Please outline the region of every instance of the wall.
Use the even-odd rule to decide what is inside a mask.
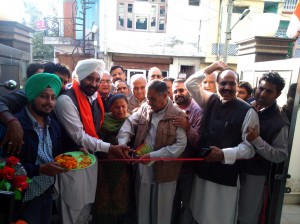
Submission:
[[[11,47],[0,44],[0,83],[2,83],[8,80],[13,80],[17,82],[18,86],[18,88],[23,88],[24,86],[24,82],[26,74],[26,69],[30,61],[30,54],[26,52],[15,49]],[[5,94],[6,94],[13,91],[9,90],[8,90],[2,87],[0,87],[0,95]]]
[[[291,188],[292,192],[298,192],[299,195],[300,193],[300,171],[299,173],[300,168],[299,164],[300,158],[300,152],[299,148],[300,144],[300,138],[295,137],[298,136],[300,136],[300,113],[299,108],[298,108],[296,125],[293,142],[292,150],[291,154],[289,170],[288,173],[291,174],[291,178],[287,180],[287,186]]]
[[[182,65],[189,66],[195,66],[195,72],[199,70],[200,69],[199,64],[200,66],[200,60],[197,58],[189,58],[173,57],[173,64],[170,65],[169,74],[170,77],[174,78],[178,78],[178,74]]]
[[[116,19],[117,7],[117,1],[100,1],[100,24],[106,24],[100,26],[100,50],[103,51],[123,53],[140,54],[172,55],[181,56],[203,56],[203,47],[206,42],[202,37],[207,30],[207,27],[203,26],[200,33],[199,32],[200,20],[209,17],[209,10],[204,7],[188,6],[186,0],[169,0],[168,3],[166,33],[154,33],[138,31],[126,31],[116,30],[117,23]],[[210,4],[208,0],[203,0],[202,4]],[[200,48],[198,51],[198,40],[200,44]],[[199,33],[201,37],[199,41]]]
[[[255,35],[255,33],[263,32],[271,26],[274,25],[275,21],[271,19],[259,19],[264,10],[264,1],[260,0],[240,0],[238,1],[234,1],[234,5],[239,6],[249,6],[250,12],[244,19],[238,22],[236,26],[232,29],[231,34],[231,40],[229,44],[234,44],[238,41],[251,37]],[[218,24],[219,19],[221,26],[219,31],[220,37],[220,41],[223,45],[225,41],[225,36],[227,21],[227,6],[228,0],[224,0],[220,7],[221,13],[219,17],[218,11],[214,11],[209,19],[208,23],[209,27],[216,27],[216,29],[219,29]],[[209,42],[206,44],[205,57],[206,55],[205,62],[210,63],[216,60],[217,56],[211,54],[212,43],[218,43],[218,31],[214,32],[212,28],[207,34],[206,38]],[[278,12],[277,12],[279,20],[289,20],[291,14],[286,13],[282,11],[283,7],[284,1],[277,0],[271,2],[278,2]],[[231,21],[231,28],[238,21],[241,14],[233,13]],[[228,56],[228,63],[237,64],[237,56]],[[217,3],[214,3],[213,8],[218,9]],[[220,58],[222,59],[223,52],[221,50]],[[256,36],[262,36],[261,34]]]
[[[71,75],[78,61],[81,60],[91,58],[93,58],[93,56],[84,56],[81,54],[76,54],[72,55],[68,54],[64,54],[56,53],[56,58],[57,62],[62,63],[68,66],[70,70]]]

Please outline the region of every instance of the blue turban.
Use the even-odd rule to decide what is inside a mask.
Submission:
[[[48,73],[39,73],[30,77],[26,82],[25,88],[25,92],[27,96],[29,102],[33,101],[39,94],[47,88],[50,87],[54,92],[57,97],[62,87],[60,78],[57,75]]]

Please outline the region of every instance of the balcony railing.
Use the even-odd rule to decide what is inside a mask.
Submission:
[[[74,38],[75,36],[73,19],[71,18],[64,18],[50,17],[46,17],[45,20],[46,27],[45,34],[46,37],[69,37]]]
[[[224,44],[219,44],[219,45],[215,43],[212,44],[211,54],[214,55],[223,55],[224,49]],[[239,46],[235,44],[229,44],[228,51],[228,55],[231,56],[236,56],[238,52],[237,47]]]
[[[293,12],[296,6],[298,0],[285,0],[283,8],[283,11],[292,12]]]

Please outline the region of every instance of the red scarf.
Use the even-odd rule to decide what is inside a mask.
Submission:
[[[74,90],[79,107],[80,116],[82,121],[85,132],[91,136],[99,139],[99,137],[97,134],[93,120],[93,114],[92,116],[91,106],[86,97],[81,90],[79,86],[79,82],[74,81],[72,86],[73,90]],[[104,119],[104,107],[100,96],[98,93],[97,100],[98,104],[100,108],[102,114],[100,122],[100,128],[102,124]]]

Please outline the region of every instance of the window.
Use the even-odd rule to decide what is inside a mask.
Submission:
[[[150,18],[150,31],[156,31],[157,23],[157,7],[156,5],[152,5],[151,7]]]
[[[243,10],[249,9],[249,6],[235,6],[234,4],[233,9],[233,13],[236,13],[241,14],[245,11]]]
[[[187,76],[188,77],[192,74],[196,73],[195,72],[195,66],[181,65],[180,69],[180,73],[185,73]]]
[[[127,11],[127,27],[128,29],[132,29],[133,27],[132,28],[133,13],[133,4],[128,4]]]
[[[200,4],[200,0],[189,0],[189,5],[192,6],[199,6]]]
[[[166,32],[166,18],[167,5],[166,0],[118,0],[118,20],[117,29],[122,30],[134,30],[138,31],[159,32]],[[136,4],[135,8],[135,3],[139,4],[139,8]]]
[[[287,21],[281,20],[279,26],[279,27],[275,35],[275,36],[280,37],[285,37],[288,26],[289,25],[289,21]]]
[[[124,3],[120,3],[122,4],[119,4],[119,27],[124,27]]]
[[[264,2],[264,11],[262,12],[267,13],[277,13],[278,9],[278,2]]]
[[[136,27],[135,25],[136,30],[147,30],[148,20],[147,21],[147,16],[145,15],[137,15],[135,19],[136,23]]]
[[[159,16],[160,14],[159,25],[159,31],[163,31],[165,28],[165,6],[160,6],[160,12]]]

